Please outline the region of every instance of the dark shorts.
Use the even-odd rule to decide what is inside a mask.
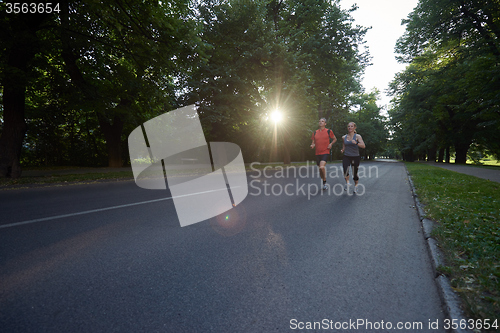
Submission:
[[[318,167],[319,166],[321,161],[323,161],[327,162],[329,157],[329,154],[325,154],[321,155],[316,155],[317,163]]]

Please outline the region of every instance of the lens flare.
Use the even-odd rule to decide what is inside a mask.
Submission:
[[[276,110],[272,112],[270,116],[272,121],[273,120],[276,123],[280,122],[283,118],[282,113],[278,110]]]
[[[237,205],[225,214],[220,215],[211,219],[210,220],[210,224],[213,229],[218,233],[224,236],[230,237],[235,235],[241,232],[245,228],[246,222],[246,211],[242,205]]]

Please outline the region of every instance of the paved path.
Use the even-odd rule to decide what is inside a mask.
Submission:
[[[479,167],[468,165],[463,165],[440,163],[433,163],[431,162],[428,164],[438,167],[457,172],[474,176],[496,182],[500,182],[500,169],[496,170]]]
[[[443,332],[444,315],[426,246],[403,163],[366,163],[360,181],[366,189],[361,195],[348,195],[343,191],[340,165],[328,165],[330,191],[318,192],[317,167],[304,168],[287,172],[255,170],[247,175],[250,185],[248,197],[237,207],[222,216],[181,228],[169,192],[140,189],[131,181],[0,191],[0,326],[4,332],[271,332],[323,331],[317,327],[334,332]],[[440,329],[429,330],[429,322],[441,322]],[[317,329],[301,330],[312,325]]]

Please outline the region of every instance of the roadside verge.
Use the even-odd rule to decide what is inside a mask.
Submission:
[[[500,256],[500,184],[486,180],[420,163],[406,163],[405,166],[415,202],[414,206],[419,218],[434,271],[436,282],[448,317],[456,323],[453,332],[489,332],[498,331],[500,319],[500,286],[499,281],[500,271],[498,263]]]
[[[424,217],[426,216],[417,194],[410,174],[405,164],[405,167],[415,204],[415,208],[418,215],[426,242],[429,255],[431,260],[435,282],[436,282],[444,308],[446,315],[449,319],[467,320],[460,306],[461,301],[458,295],[456,295],[451,286],[448,278],[438,272],[438,266],[444,266],[444,257],[439,248],[439,244],[431,235],[435,222]],[[459,328],[451,332],[464,333],[468,333],[473,331]]]

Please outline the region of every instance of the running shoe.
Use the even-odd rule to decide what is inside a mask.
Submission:
[[[326,182],[323,186],[323,190],[327,190],[327,185]]]
[[[357,193],[358,192],[358,188],[357,184],[354,188],[354,193]]]
[[[348,191],[350,183],[349,185],[349,182],[347,182],[344,187],[344,190],[347,191]]]

